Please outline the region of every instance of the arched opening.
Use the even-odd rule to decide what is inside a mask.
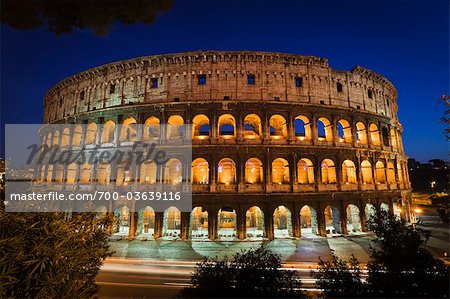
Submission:
[[[246,161],[245,166],[245,182],[251,184],[259,184],[263,182],[263,165],[261,161],[259,159],[255,158],[251,158]]]
[[[209,183],[209,165],[208,163],[205,159],[201,158],[196,158],[192,163],[192,169],[191,174],[192,172],[192,184],[204,185]]]
[[[70,132],[69,128],[64,128],[62,132],[61,143],[61,147],[65,147],[69,146],[70,138]]]
[[[292,229],[291,214],[290,210],[283,206],[280,206],[275,209],[273,216],[274,224],[274,237],[277,238],[288,238],[292,237]]]
[[[294,123],[295,136],[301,140],[310,140],[312,139],[311,128],[311,124],[309,120],[306,116],[300,115],[295,118]]]
[[[337,129],[339,138],[339,142],[350,143],[352,142],[352,136],[351,127],[348,121],[344,119],[342,119],[338,121],[337,125]]]
[[[74,129],[73,133],[72,142],[72,146],[79,146],[81,145],[83,130],[81,125],[77,125]]]
[[[50,133],[48,133],[46,139],[46,145],[49,147],[53,146],[52,145],[52,134]]]
[[[146,208],[140,210],[138,213],[138,218],[137,233],[143,237],[151,238],[154,234],[155,218],[155,213],[154,209],[149,206],[144,207]]]
[[[313,163],[308,159],[304,158],[300,160],[299,161],[297,165],[298,175],[298,183],[301,184],[314,184],[314,170]]]
[[[372,145],[376,146],[380,146],[380,134],[378,128],[378,127],[376,124],[372,123],[369,128],[371,140]]]
[[[62,164],[57,163],[55,167],[55,171],[54,182],[63,182],[64,169]]]
[[[236,180],[236,166],[233,160],[232,160],[228,158],[224,158],[219,162],[218,167],[218,180],[219,184],[235,184]]]
[[[317,124],[318,141],[323,141],[332,142],[333,140],[332,126],[331,122],[326,118],[322,117],[318,119]]]
[[[86,163],[85,163],[81,166],[80,173],[80,183],[90,183],[91,181],[91,170],[92,168],[90,164]]]
[[[400,162],[398,162],[397,165],[398,180],[400,184],[403,183],[403,171],[402,166]]]
[[[350,204],[347,207],[346,211],[347,215],[347,229],[349,233],[358,233],[362,231],[361,228],[361,224],[360,213],[359,209],[356,205]]]
[[[103,126],[102,134],[102,138],[101,139],[102,143],[112,143],[114,142],[114,138],[115,124],[113,121],[109,120]]]
[[[200,115],[196,115],[193,119],[193,139],[205,139],[209,138],[210,132],[210,126],[209,119],[206,115],[202,114],[198,114]]]
[[[341,234],[341,230],[340,213],[338,208],[336,207],[327,206],[324,211],[326,227],[326,231],[327,235],[332,235]]]
[[[264,215],[262,211],[259,207],[255,206],[249,208],[246,212],[246,237],[250,239],[255,239],[255,238],[259,239],[264,237]]]
[[[342,180],[343,184],[357,184],[356,169],[354,162],[350,160],[345,160],[342,164]]]
[[[46,180],[48,182],[52,182],[53,176],[53,165],[51,164],[49,165],[48,166]]]
[[[40,178],[39,176],[41,182],[45,181],[46,178],[45,177],[46,165],[42,165],[40,174]]]
[[[137,134],[137,123],[135,119],[131,117],[129,117],[123,121],[121,128],[121,135],[120,140],[123,142],[132,142],[136,140]]]
[[[385,212],[388,213],[390,212],[390,209],[388,204],[386,203],[381,203],[380,208],[380,210]]]
[[[132,168],[128,165],[128,161],[123,161],[125,162],[120,163],[117,168],[116,185],[119,186],[123,185],[125,186],[129,184],[132,181],[133,177]]]
[[[181,213],[177,208],[172,206],[165,210],[163,218],[163,236],[173,237],[176,238],[180,236],[181,224]]]
[[[276,158],[272,163],[272,182],[275,184],[289,184],[290,182],[290,174],[289,165],[288,161],[282,158]]]
[[[244,119],[244,138],[249,139],[261,138],[262,132],[262,127],[261,120],[259,116],[255,114],[248,114]]]
[[[167,161],[165,165],[164,180],[165,183],[178,184],[182,182],[182,164],[178,159],[172,158]]]
[[[236,124],[235,120],[233,116],[229,114],[225,114],[220,116],[218,120],[218,124],[219,136],[222,138],[234,138],[236,133],[235,132]]]
[[[183,138],[184,138],[184,121],[182,117],[178,115],[174,115],[170,116],[167,123],[168,123],[167,128],[167,140],[179,140]]]
[[[160,136],[160,120],[153,116],[149,116],[145,121],[143,128],[143,139],[146,140],[158,140]]]
[[[90,123],[87,128],[86,133],[85,143],[86,145],[95,144],[96,142],[97,128],[97,124],[93,123]]]
[[[208,238],[208,213],[207,211],[203,211],[202,207],[197,207],[192,210],[190,218],[190,235],[192,239],[201,239]]]
[[[384,164],[383,162],[379,161],[377,161],[375,167],[376,165],[376,179],[377,183],[383,184],[386,183],[385,169]]]
[[[124,206],[119,206],[121,207],[116,208],[114,212],[113,233],[117,234],[118,235],[127,235],[129,234],[130,222],[130,212],[128,207]]]
[[[363,144],[363,145],[367,144],[367,132],[366,127],[362,122],[358,122],[356,125],[356,133],[357,143],[359,144]]]
[[[219,210],[218,217],[218,236],[222,239],[234,239],[236,236],[236,213],[234,209],[225,207],[225,208]]]
[[[58,146],[59,144],[60,133],[57,129],[53,134],[53,146]]]
[[[383,145],[385,146],[389,146],[389,135],[388,131],[386,127],[383,127],[382,129],[382,133]]]
[[[395,175],[395,171],[394,164],[392,162],[388,162],[387,165],[387,180],[389,184],[393,184],[396,183]]]
[[[369,203],[367,203],[365,207],[365,214],[366,220],[367,222],[371,220],[375,215],[376,214],[376,210],[375,206]]]
[[[397,138],[396,130],[393,128],[391,128],[390,133],[391,144],[393,149],[398,149],[398,145]]]
[[[155,162],[151,160],[148,160],[141,164],[140,175],[140,181],[141,183],[154,184],[157,182],[157,166]]]
[[[316,213],[315,209],[307,205],[304,205],[300,211],[301,231],[301,232],[302,237],[309,237],[313,236],[318,235],[317,213]]]
[[[98,183],[103,184],[109,184],[110,181],[111,167],[109,163],[99,163],[97,173],[97,177]]]
[[[77,165],[76,163],[72,163],[68,166],[67,170],[67,174],[66,181],[68,184],[73,184],[76,182],[77,170]]]
[[[372,167],[371,163],[367,160],[365,160],[361,162],[361,172],[362,174],[363,184],[371,184],[373,183],[372,172]]]
[[[286,121],[284,117],[280,115],[273,115],[270,119],[269,123],[270,127],[270,137],[273,139],[286,139],[287,137],[287,126]]]
[[[330,159],[324,159],[321,164],[321,180],[322,184],[332,184],[336,183],[336,173],[335,166],[334,162]]]

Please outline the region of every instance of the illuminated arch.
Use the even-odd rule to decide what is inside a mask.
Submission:
[[[140,175],[140,182],[143,183],[153,184],[156,183],[157,179],[157,166],[155,162],[151,160],[149,160],[141,164]]]
[[[62,132],[61,141],[61,147],[65,147],[69,146],[70,140],[70,129],[68,128],[64,128]]]
[[[110,120],[104,123],[102,133],[102,137],[101,139],[102,143],[112,143],[114,142],[114,138],[115,124],[113,121]]]
[[[178,237],[180,236],[181,226],[181,213],[178,209],[178,208],[172,206],[165,210],[163,220],[163,235],[166,236],[174,237]]]
[[[232,184],[236,183],[236,165],[234,161],[232,159],[228,158],[224,158],[219,162],[218,167],[218,182],[221,184]]]
[[[395,171],[394,164],[392,162],[388,162],[387,165],[387,181],[389,184],[393,184],[396,183],[395,175]]]
[[[251,206],[246,212],[246,237],[249,238],[263,238],[264,236],[264,214],[261,209],[257,206]]]
[[[88,125],[86,133],[85,144],[89,145],[90,144],[95,144],[96,142],[97,128],[97,124],[92,122]]]
[[[259,138],[261,137],[262,133],[262,125],[260,117],[256,114],[248,114],[244,119],[244,138],[248,139]]]
[[[319,141],[323,141],[332,142],[333,140],[332,126],[331,122],[326,118],[322,117],[317,120],[317,129],[318,137]]]
[[[352,136],[351,127],[348,121],[344,119],[342,119],[338,121],[337,125],[337,129],[339,138],[339,142],[350,143],[352,142]]]
[[[192,183],[195,184],[208,184],[209,182],[209,165],[207,161],[205,159],[201,158],[196,158],[192,163],[192,172],[191,170],[192,176]]]
[[[302,140],[310,140],[312,139],[312,135],[311,124],[309,120],[306,116],[300,115],[295,118],[294,123],[295,136],[301,139]]]
[[[53,134],[53,146],[55,146],[59,145],[60,132],[57,129]]]
[[[375,177],[376,175],[376,181],[379,183],[386,183],[385,169],[384,164],[382,161],[377,161],[375,167],[376,172]]]
[[[231,138],[236,136],[236,124],[235,120],[233,116],[229,114],[224,114],[219,117],[218,122],[218,132],[220,137],[227,138]]]
[[[357,184],[356,169],[354,162],[350,160],[345,160],[342,164],[342,182],[345,184]]]
[[[332,184],[336,183],[336,173],[335,166],[334,162],[330,159],[324,159],[321,164],[321,182],[324,184]]]
[[[158,140],[160,135],[160,120],[153,116],[149,116],[145,121],[143,128],[143,139],[146,140]]]
[[[173,115],[171,116],[170,116],[167,123],[168,123],[167,130],[167,139],[169,140],[173,140],[182,139],[184,136],[184,121],[182,117],[178,115]]]
[[[274,228],[274,237],[277,238],[287,238],[292,237],[292,222],[291,213],[289,209],[284,206],[278,206],[275,210],[273,214]]]
[[[371,140],[372,145],[376,146],[380,146],[380,133],[377,125],[373,123],[371,124],[370,124],[369,128]]]
[[[177,159],[173,158],[167,161],[165,165],[164,180],[167,183],[178,184],[182,182],[182,178],[183,178],[182,174],[183,168],[181,161]]]
[[[398,149],[398,145],[397,136],[396,130],[393,128],[391,128],[390,132],[390,136],[391,142],[393,149]]]
[[[299,184],[314,184],[315,180],[314,179],[314,168],[313,163],[308,159],[304,158],[300,160],[299,160],[297,164],[298,179],[297,177],[297,179]]]
[[[97,179],[98,183],[103,184],[107,184],[110,182],[111,168],[110,164],[105,162],[101,163],[99,163],[97,171]]]
[[[356,133],[357,143],[359,144],[363,144],[363,145],[367,144],[367,132],[366,127],[362,122],[358,122],[356,125]]]
[[[210,123],[209,119],[206,115],[202,114],[199,114],[194,117],[192,123],[193,121],[193,129],[192,133],[194,139],[204,139],[209,137],[210,131]]]
[[[68,165],[67,171],[66,182],[69,184],[73,184],[76,182],[77,170],[77,165],[76,163],[72,163]]]
[[[245,166],[245,182],[251,184],[255,184],[262,183],[263,181],[263,165],[261,161],[259,159],[255,158],[251,158],[246,161]]]
[[[272,161],[272,182],[276,184],[289,184],[290,182],[290,172],[289,165],[288,161],[282,158],[278,158]]]
[[[205,238],[207,238],[208,234],[208,212],[202,209],[204,208],[201,207],[196,207],[192,210],[190,220],[190,235],[192,239]]]
[[[80,173],[80,180],[79,178],[80,183],[87,183],[91,182],[91,170],[92,168],[90,164],[86,163],[85,163],[81,166]]]
[[[121,185],[126,185],[133,180],[133,176],[132,169],[131,167],[127,165],[128,161],[121,162],[123,163],[118,164],[117,168],[116,185],[120,186]]]
[[[282,138],[286,139],[287,137],[287,125],[286,120],[283,116],[276,114],[271,117],[269,121],[270,129],[270,134],[271,138],[278,139]]]
[[[72,142],[72,146],[80,146],[81,144],[83,132],[82,126],[81,125],[77,125],[74,129],[73,133]]]
[[[123,121],[121,128],[120,139],[123,142],[132,142],[136,140],[137,136],[137,124],[136,120],[132,117],[129,117]]]
[[[361,169],[363,184],[372,184],[373,182],[372,167],[371,163],[367,160],[365,160],[361,162]]]

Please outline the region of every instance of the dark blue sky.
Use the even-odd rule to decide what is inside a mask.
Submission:
[[[438,121],[445,109],[437,100],[441,94],[449,93],[449,9],[447,0],[401,1],[360,0],[348,1],[271,1],[267,0],[251,1],[196,1],[178,0],[170,11],[161,14],[154,25],[138,25],[128,26],[116,24],[108,36],[97,36],[89,30],[78,30],[71,35],[57,36],[43,28],[24,31],[15,30],[1,25],[1,123],[42,123],[43,97],[46,91],[61,79],[88,68],[123,59],[153,54],[203,49],[236,50],[262,50],[313,55],[328,58],[332,67],[347,70],[356,65],[361,65],[373,70],[388,78],[398,88],[399,118],[404,127],[403,141],[407,155],[424,162],[433,158],[448,159],[448,145],[442,133],[444,125]]]

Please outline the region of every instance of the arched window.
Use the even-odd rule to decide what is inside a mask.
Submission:
[[[290,182],[290,175],[289,164],[286,159],[280,158],[278,158],[272,161],[272,182],[276,184],[289,184]]]
[[[382,129],[382,133],[383,145],[385,146],[389,146],[389,135],[388,131],[386,127],[383,127]]]
[[[387,179],[388,183],[392,184],[396,182],[395,175],[395,171],[394,164],[392,162],[388,162],[387,165]]]
[[[160,120],[157,118],[153,116],[147,118],[144,124],[143,131],[143,139],[146,140],[158,140],[160,135]]]
[[[91,144],[95,144],[96,142],[97,129],[97,125],[93,122],[88,125],[86,133],[85,144],[87,145]]]
[[[64,172],[63,165],[58,163],[55,167],[55,172],[54,181],[57,182],[63,182],[63,176]]]
[[[80,183],[87,183],[91,182],[91,165],[87,163],[85,163],[81,166],[80,173],[80,180],[79,178]]]
[[[378,127],[376,124],[372,123],[369,128],[371,139],[371,141],[372,145],[376,146],[380,146],[380,135]]]
[[[122,185],[126,185],[130,182],[132,181],[132,171],[131,167],[127,166],[128,161],[125,161],[120,164],[119,164],[117,168],[116,185],[118,186]]]
[[[172,158],[167,161],[165,165],[164,181],[167,183],[178,184],[182,182],[182,171],[183,169],[182,164],[178,159]]]
[[[379,161],[377,162],[376,163],[376,181],[379,183],[386,183],[385,170],[383,162]]]
[[[259,138],[261,137],[262,129],[261,120],[259,116],[255,114],[248,114],[244,119],[244,138],[251,139],[255,138]]]
[[[102,140],[101,138],[102,143],[112,143],[114,142],[114,138],[115,124],[113,121],[110,120],[106,122],[105,123],[103,126],[102,136]]]
[[[61,142],[61,147],[65,147],[69,146],[70,136],[70,132],[69,128],[64,128],[62,133]]]
[[[97,177],[98,183],[103,184],[108,184],[110,181],[111,167],[109,163],[99,163],[97,173]]]
[[[321,164],[321,182],[324,184],[331,184],[336,183],[336,173],[335,166],[334,162],[330,159],[324,159]]]
[[[135,119],[131,117],[127,118],[123,122],[121,129],[121,136],[120,140],[123,142],[132,142],[136,140],[137,134],[137,123]]]
[[[398,162],[397,165],[397,170],[399,183],[402,183],[403,181],[403,170],[402,166],[400,162]]]
[[[370,162],[366,160],[365,160],[361,162],[361,170],[363,182],[365,184],[371,184],[373,183],[372,172],[372,166]]]
[[[51,133],[48,133],[46,139],[46,145],[49,147],[53,146],[52,145],[52,137]]]
[[[398,144],[396,130],[393,128],[391,128],[390,132],[390,136],[391,142],[393,149],[397,149],[398,148]]]
[[[314,170],[313,163],[308,159],[304,158],[300,160],[299,159],[297,166],[298,177],[297,179],[299,184],[314,184],[315,180],[314,179]]]
[[[311,128],[311,124],[308,118],[305,116],[300,115],[295,118],[294,123],[295,136],[302,140],[310,140],[312,139]]]
[[[209,182],[209,165],[207,161],[205,159],[201,158],[196,158],[192,163],[192,172],[191,170],[192,176],[192,183],[195,184],[208,184]]]
[[[225,114],[220,116],[218,120],[218,124],[219,136],[223,138],[230,138],[235,137],[235,132],[236,124],[235,120],[233,116],[229,114]]]
[[[280,139],[287,138],[287,126],[286,121],[284,117],[280,115],[273,115],[270,119],[269,123],[270,125],[270,134],[271,138],[276,139]]]
[[[245,182],[248,183],[252,184],[261,183],[263,182],[263,165],[261,161],[259,159],[255,158],[251,158],[246,161],[245,166]]]
[[[72,146],[80,146],[81,144],[82,136],[83,132],[82,127],[81,125],[77,125],[74,129],[72,140]]]
[[[209,137],[210,131],[209,119],[206,115],[202,114],[199,114],[194,117],[192,123],[193,121],[193,138],[196,139],[205,139]]]
[[[48,166],[46,181],[48,182],[52,182],[53,176],[53,165],[51,164],[49,165]]]
[[[338,120],[337,127],[339,138],[339,142],[351,143],[352,141],[352,136],[351,127],[348,121],[344,119]]]
[[[219,162],[218,167],[218,182],[222,184],[234,184],[236,181],[236,166],[233,160],[232,160],[228,158],[224,158]]]
[[[367,132],[366,127],[362,122],[358,122],[356,125],[356,133],[357,143],[360,144],[367,144]]]
[[[167,139],[170,140],[178,140],[183,138],[184,136],[184,121],[182,117],[178,115],[172,115],[174,116],[170,116],[167,123],[168,123],[167,130]]]
[[[141,164],[140,175],[140,182],[143,183],[147,183],[152,184],[156,183],[157,177],[157,167],[156,163],[151,160]]]
[[[72,163],[68,166],[67,173],[66,182],[69,184],[74,184],[76,180],[77,171],[77,167],[76,163]]]
[[[43,181],[41,182],[45,181],[45,173],[46,167],[44,164],[41,168],[40,177],[40,181]]]
[[[319,141],[323,141],[332,142],[333,138],[332,129],[332,125],[330,121],[326,118],[322,117],[318,119],[317,123],[318,137]]]
[[[356,184],[357,180],[356,175],[356,170],[354,162],[350,160],[345,160],[342,164],[342,180],[344,184]]]
[[[59,142],[60,134],[58,130],[56,130],[53,135],[53,146],[55,146],[59,145]]]

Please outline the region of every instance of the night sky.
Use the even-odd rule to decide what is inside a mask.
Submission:
[[[444,124],[439,122],[445,107],[437,102],[440,95],[449,92],[449,9],[447,0],[403,1],[399,0],[385,1],[271,1],[267,0],[251,1],[195,1],[177,0],[171,10],[161,13],[153,25],[115,25],[107,36],[97,36],[90,30],[77,30],[71,35],[57,36],[44,28],[21,31],[1,24],[1,115],[2,129],[5,123],[41,123],[43,118],[43,98],[47,90],[63,78],[95,66],[124,59],[154,54],[179,52],[195,50],[252,50],[273,51],[326,57],[333,68],[349,70],[356,65],[362,65],[388,78],[398,89],[399,118],[404,127],[403,140],[407,155],[423,162],[433,158],[448,160],[448,144],[443,136]],[[3,156],[3,143],[0,155]]]

